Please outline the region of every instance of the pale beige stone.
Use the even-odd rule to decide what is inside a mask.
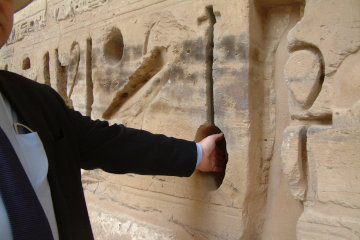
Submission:
[[[337,109],[350,108],[352,105],[360,100],[360,94],[358,94],[360,91],[360,64],[359,66],[360,58],[360,51],[346,58],[338,69],[338,70],[334,78],[335,83],[334,84],[334,108]]]
[[[318,55],[312,51],[306,50],[301,50],[293,52],[290,56],[285,67],[284,77],[290,92],[292,96],[301,107],[306,108],[310,107],[317,96],[317,95],[320,90],[321,86],[322,65]]]
[[[360,235],[359,227],[360,221],[360,151],[360,133],[359,129],[360,125],[360,101],[350,109],[340,111],[334,114],[334,123],[333,127],[318,126],[311,126],[308,131],[307,136],[307,144],[309,168],[309,172],[308,185],[310,190],[306,198],[305,210],[299,220],[297,229],[298,239],[359,239]]]
[[[266,12],[266,15],[259,15],[259,22],[254,22],[251,28],[258,28],[261,35],[255,35],[252,44],[256,43],[257,51],[253,51],[255,56],[259,56],[259,60],[254,61],[251,69],[257,77],[257,81],[251,88],[252,91],[256,90],[253,96],[255,100],[251,108],[255,116],[259,111],[261,116],[257,123],[252,119],[252,123],[255,129],[254,133],[261,134],[257,142],[257,147],[261,142],[263,158],[259,163],[263,170],[258,172],[261,179],[260,184],[264,187],[265,191],[261,197],[266,198],[265,209],[258,214],[259,218],[265,222],[259,239],[273,239],[284,240],[296,238],[296,226],[298,217],[303,210],[302,204],[293,197],[285,177],[282,172],[281,152],[282,138],[283,132],[290,123],[290,116],[288,106],[288,88],[284,80],[284,67],[289,56],[287,49],[287,45],[286,36],[293,26],[299,21],[303,5],[294,3],[286,6],[286,1],[281,1],[282,4],[275,7],[265,1],[261,1],[262,5],[256,11],[262,13]],[[264,70],[260,69],[263,63]],[[259,146],[256,151],[261,151]],[[264,61],[262,58],[262,53],[264,56]],[[261,100],[263,97],[263,106]]]
[[[360,48],[360,33],[359,29],[360,25],[358,12],[360,8],[360,2],[356,0],[346,0],[339,2],[336,0],[308,0],[305,5],[304,16],[290,32],[287,37],[290,51],[303,50],[309,49],[316,50],[322,55],[324,62],[324,80],[321,89],[317,98],[309,110],[305,110],[296,106],[291,106],[290,110],[293,116],[300,119],[309,118],[329,118],[332,113],[331,105],[336,104],[332,94],[336,89],[334,83],[334,74],[338,68],[346,58],[357,52]]]
[[[90,213],[90,217],[93,227],[93,231],[98,240],[108,240],[125,239],[132,240],[130,239],[147,240],[172,240],[176,239],[175,235],[168,230],[143,222],[137,220],[129,216],[125,215],[116,214],[109,212],[103,211],[105,210],[99,207],[89,203],[88,208]]]
[[[0,51],[0,66],[50,86],[57,90],[67,104],[85,115],[172,136],[193,140],[198,129],[203,124],[213,123],[225,133],[228,156],[227,169],[219,184],[216,178],[195,173],[191,178],[107,174],[100,170],[83,171],[82,176],[90,216],[96,239],[265,239],[359,239],[359,158],[359,93],[360,5],[358,0],[218,0],[177,1],[170,0],[116,1],[112,0],[37,0],[15,15],[14,30],[8,43]],[[207,89],[213,87],[213,99]]]
[[[13,30],[9,38],[8,43],[13,43],[21,40],[33,32],[41,31],[46,25],[46,8],[47,4],[46,0],[39,0],[33,2],[28,6],[24,9],[16,14],[14,16]]]
[[[306,148],[305,150],[306,132],[307,128],[304,126],[289,126],[283,133],[283,142],[281,148],[282,171],[286,177],[286,179],[290,186],[290,190],[292,194],[295,199],[303,201],[305,199],[306,187],[306,181],[304,173],[306,170],[304,165],[306,160]]]
[[[345,210],[336,208],[334,212],[334,207],[328,207],[328,209],[316,210],[312,208],[305,210],[303,214],[300,218],[298,223],[297,234],[297,239],[306,240],[354,240],[359,239],[360,230],[359,217],[357,216],[349,216],[348,212],[344,214]]]

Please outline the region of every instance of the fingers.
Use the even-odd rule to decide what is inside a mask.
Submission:
[[[223,172],[225,171],[226,161],[226,153],[220,148],[215,144],[220,141],[224,138],[224,134],[222,133],[218,133],[220,134],[214,134],[207,137],[200,141],[199,143],[203,149],[203,153],[202,160],[198,166],[197,167],[198,170],[205,172]]]
[[[213,172],[224,172],[225,169],[223,169],[225,168],[220,166],[216,166],[213,168]]]
[[[218,172],[224,172],[225,170],[225,169],[224,165],[218,165],[213,167],[213,171]]]
[[[225,152],[220,148],[216,146],[215,150],[215,154],[220,156],[225,157]]]
[[[215,142],[217,142],[223,139],[224,138],[224,134],[222,133],[217,133],[219,134],[215,134],[213,135],[215,139]]]
[[[225,171],[226,161],[225,157],[221,154],[218,154],[214,156],[215,158],[213,160],[213,171],[217,172],[221,172]]]
[[[225,157],[223,155],[217,154],[215,156],[215,159],[216,157],[215,161],[218,162],[222,163],[225,162]]]

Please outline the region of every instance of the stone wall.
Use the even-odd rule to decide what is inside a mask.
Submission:
[[[55,88],[69,106],[88,116],[189,140],[194,140],[200,125],[213,123],[225,133],[228,164],[224,175],[206,175],[196,172],[189,178],[154,176],[142,176],[133,174],[115,175],[96,170],[83,172],[82,180],[94,233],[96,239],[294,239],[360,239],[360,233],[360,0],[158,0],[119,1],[115,0],[37,0],[15,15],[13,32],[7,44],[0,51],[2,68],[19,73],[35,81],[49,85]]]

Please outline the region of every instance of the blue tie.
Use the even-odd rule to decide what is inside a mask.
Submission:
[[[40,203],[28,178],[19,159],[6,135],[0,127],[0,192],[7,210],[8,215],[13,235],[14,240],[52,240],[53,238],[48,220]]]

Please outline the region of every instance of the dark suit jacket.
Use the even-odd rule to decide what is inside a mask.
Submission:
[[[188,176],[193,173],[196,163],[196,145],[192,142],[166,137],[162,135],[154,135],[144,131],[127,128],[121,125],[115,125],[109,126],[107,122],[99,121],[93,121],[77,112],[67,108],[62,99],[51,87],[29,80],[19,75],[4,71],[0,71],[0,91],[9,101],[23,123],[38,133],[43,144],[49,161],[48,179],[50,186],[59,233],[60,239],[93,239],[81,182],[81,174],[80,169],[92,169],[99,168],[112,173],[128,173]]]

